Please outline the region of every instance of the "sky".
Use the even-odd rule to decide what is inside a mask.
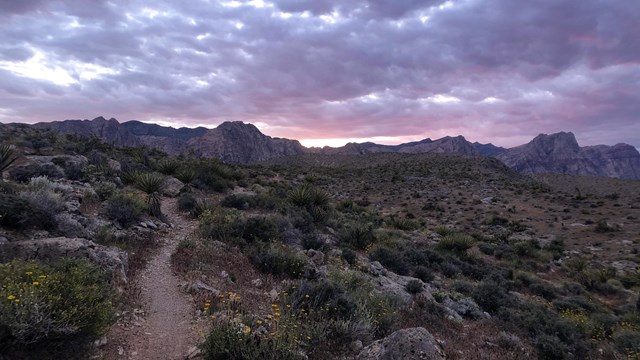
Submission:
[[[214,127],[224,121],[250,121],[268,135],[301,140],[304,145],[340,145],[350,141],[372,141],[388,144],[460,134],[470,140],[510,147],[527,142],[538,134],[572,130],[581,145],[628,143],[640,149],[640,4],[637,0],[277,0],[184,1],[152,0],[0,0],[0,122],[37,122],[70,119],[115,118],[122,122],[133,119],[165,125]]]

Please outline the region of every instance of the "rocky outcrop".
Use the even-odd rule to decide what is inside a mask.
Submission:
[[[35,124],[34,127],[44,129],[49,129],[62,134],[73,134],[87,137],[96,136],[105,142],[112,145],[121,147],[126,146],[133,147],[142,145],[140,139],[126,129],[122,127],[116,119],[112,118],[107,120],[103,117],[99,117],[92,120],[69,120]]]
[[[362,350],[358,355],[356,360],[393,360],[397,359],[410,360],[445,360],[446,356],[441,346],[429,332],[424,328],[420,327],[398,330],[385,338],[374,342]]]
[[[272,138],[261,133],[254,125],[241,122],[225,122],[216,128],[207,131],[203,136],[189,140],[188,145],[195,155],[207,157],[214,157],[230,163],[252,163],[290,155],[296,155],[304,153],[305,149],[298,141],[279,138]]]
[[[470,142],[469,142],[462,136],[450,137],[449,136],[430,142],[424,142],[413,145],[402,146],[397,152],[410,153],[458,153],[472,155],[477,155],[477,152]]]
[[[600,176],[633,179],[640,179],[640,154],[634,147],[624,144],[618,144],[614,146],[598,145],[599,146],[580,147],[573,133],[569,132],[561,132],[552,135],[540,134],[527,144],[512,148],[500,153],[496,157],[510,167],[519,172],[527,174],[542,173],[557,173],[573,175]]]
[[[59,237],[57,238],[49,238],[27,241],[20,241],[0,243],[0,263],[11,261],[13,259],[49,261],[54,261],[65,258],[84,258],[89,260],[97,265],[105,271],[111,280],[111,284],[118,294],[123,294],[127,283],[127,276],[128,256],[126,252],[114,247],[106,247],[82,238],[73,238]]]

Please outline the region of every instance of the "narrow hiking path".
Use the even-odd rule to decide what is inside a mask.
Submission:
[[[171,268],[171,255],[175,250],[177,244],[196,228],[195,222],[186,219],[177,211],[176,200],[164,198],[162,202],[162,210],[172,227],[159,235],[159,248],[144,270],[133,280],[138,294],[142,309],[135,309],[127,316],[127,320],[114,325],[107,337],[108,344],[106,359],[161,359],[166,360],[185,359],[190,350],[201,341],[203,334],[203,324],[199,323],[195,316],[195,310],[191,296],[179,290],[180,280]]]

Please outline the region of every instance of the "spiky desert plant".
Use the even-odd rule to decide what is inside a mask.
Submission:
[[[173,159],[162,159],[157,162],[156,162],[155,166],[156,170],[163,174],[167,175],[171,175],[175,174],[178,170],[180,166],[179,162]]]
[[[4,171],[4,170],[8,168],[17,158],[14,154],[14,147],[10,145],[2,144],[0,147],[0,179]]]
[[[308,184],[305,184],[289,192],[288,199],[293,205],[306,209],[311,214],[315,221],[320,221],[325,220],[330,210],[329,203],[329,197],[327,193],[320,189]]]
[[[160,193],[164,186],[164,177],[156,173],[138,173],[134,178],[134,186],[147,194],[147,202],[149,214],[158,217],[162,215],[161,210],[161,197]]]
[[[175,177],[185,184],[189,184],[194,181],[197,175],[196,171],[193,167],[187,166],[178,171]]]

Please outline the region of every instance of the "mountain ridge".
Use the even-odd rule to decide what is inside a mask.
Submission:
[[[471,143],[462,136],[448,136],[434,140],[430,138],[396,145],[383,145],[370,142],[360,143],[349,143],[340,147],[306,148],[296,140],[267,136],[252,124],[239,121],[227,121],[212,129],[202,128],[173,128],[134,120],[120,123],[114,118],[107,119],[101,116],[91,120],[68,120],[33,124],[35,128],[48,129],[65,134],[75,134],[85,136],[97,136],[107,143],[117,146],[147,146],[159,149],[169,154],[188,153],[194,156],[213,157],[232,163],[254,163],[287,156],[303,154],[342,155],[354,155],[387,152],[410,153],[458,153],[473,156],[495,157],[517,172],[526,174],[545,173],[611,177],[629,179],[640,179],[640,153],[631,145],[620,143],[612,146],[600,145],[580,147],[573,132],[560,132],[552,134],[540,134],[532,139],[529,143],[510,148],[504,148],[491,144]]]

